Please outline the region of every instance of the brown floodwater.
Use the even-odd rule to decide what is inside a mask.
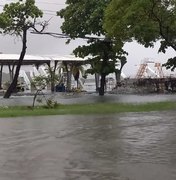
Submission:
[[[173,110],[166,112],[134,113],[115,114],[117,115],[75,116],[68,115],[60,116],[55,116],[15,118],[0,118],[0,179],[5,180],[176,180],[176,114]]]

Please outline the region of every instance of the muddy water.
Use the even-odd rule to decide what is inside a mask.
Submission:
[[[172,112],[164,112],[160,113],[156,112],[148,113],[130,113],[118,115],[94,116],[57,116],[35,117],[6,119],[0,118],[0,179],[5,180],[176,180],[176,113]]]

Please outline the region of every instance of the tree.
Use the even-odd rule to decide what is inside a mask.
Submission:
[[[121,57],[120,60],[120,64],[117,65],[121,67],[116,68],[115,71],[116,83],[116,87],[117,87],[121,80],[121,76],[122,70],[124,66],[127,62],[126,58],[125,57]]]
[[[30,29],[34,29],[32,30],[37,31],[36,26],[39,25],[42,27],[40,31],[44,30],[44,28],[46,25],[46,23],[37,23],[36,20],[37,18],[42,17],[43,14],[41,10],[40,11],[36,5],[35,7],[35,0],[27,0],[23,2],[23,0],[19,0],[18,2],[14,3],[6,4],[3,9],[3,11],[0,15],[0,28],[2,29],[2,33],[7,34],[14,35],[21,38],[22,40],[22,48],[18,62],[13,80],[11,83],[4,96],[4,98],[9,98],[16,88],[17,83],[20,69],[23,62],[24,57],[26,53],[27,43],[27,31]]]
[[[47,81],[48,85],[50,82],[51,86],[51,92],[54,92],[55,91],[55,87],[56,83],[58,83],[61,79],[61,74],[60,73],[58,74],[57,75],[56,70],[60,68],[61,67],[56,66],[58,65],[58,61],[55,61],[54,66],[52,66],[49,64],[46,70],[47,74],[47,77],[48,81],[47,79],[48,83]]]
[[[46,76],[41,75],[37,76],[35,76],[32,80],[32,84],[36,90],[36,92],[34,94],[32,106],[34,108],[36,100],[38,95],[42,95],[42,96],[44,99],[46,103],[46,107],[49,108],[53,108],[57,106],[58,105],[56,101],[51,97],[52,98],[47,98],[47,97],[43,92],[43,88],[44,90],[47,85],[47,84],[51,83],[52,86],[52,83],[59,82],[61,78],[61,75],[60,74],[56,75],[55,72],[54,72],[52,67],[48,67],[47,72],[48,70],[48,75]],[[42,98],[41,98],[37,100],[39,101],[38,102],[42,103]],[[54,91],[51,87],[52,92]]]
[[[82,86],[79,80],[80,79],[80,75],[81,73],[83,77],[85,74],[84,67],[80,64],[82,63],[75,63],[77,62],[71,64],[71,71],[73,75],[74,79],[77,83],[77,89],[81,88],[80,89],[82,88]]]
[[[2,89],[2,80],[3,68],[3,64],[0,64],[1,68],[0,66],[0,89]]]
[[[120,56],[125,52],[121,48],[123,44],[119,42],[115,45],[114,41],[110,37],[109,39],[106,32],[103,28],[104,13],[106,8],[110,1],[111,0],[68,0],[65,2],[69,5],[65,8],[58,12],[58,15],[62,18],[64,18],[64,21],[61,27],[63,33],[68,35],[71,38],[68,40],[68,44],[71,39],[82,38],[87,40],[87,45],[79,46],[73,51],[75,55],[83,58],[87,56],[94,65],[91,73],[99,73],[101,76],[99,92],[99,95],[104,95],[104,89],[106,81],[106,76],[110,73],[115,71],[115,64],[119,55]]]
[[[77,88],[80,88],[81,87],[81,83],[80,85],[79,82],[80,74],[85,75],[85,73],[84,69],[82,65],[84,63],[80,62],[76,62],[72,61],[74,62],[68,61],[63,61],[60,65],[58,69],[62,70],[60,69],[62,69],[63,73],[66,73],[66,90],[69,92],[73,91],[72,90],[71,86],[72,76],[73,74],[74,79],[77,83]],[[62,80],[61,82],[63,83]]]
[[[165,53],[168,47],[173,48],[176,52],[176,30],[175,32],[176,26],[176,0],[165,1],[167,0],[129,0],[125,1],[121,0],[112,0],[108,7],[106,11],[104,27],[108,32],[111,37],[115,37],[116,39],[120,39],[124,42],[135,40],[146,47],[153,47],[155,42],[159,40],[160,42],[160,47],[158,51]],[[166,64],[165,64],[167,68],[171,68],[171,70],[174,70],[176,66],[176,57],[175,57],[168,60]]]

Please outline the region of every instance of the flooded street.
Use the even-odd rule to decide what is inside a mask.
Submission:
[[[169,112],[133,113],[129,113],[113,115],[79,116],[55,116],[14,118],[0,118],[0,179],[5,180],[176,180],[176,119],[174,110]]]
[[[52,94],[45,97],[51,97],[59,103],[63,104],[67,104],[86,103],[112,103],[144,103],[149,102],[170,101],[176,101],[176,97],[175,94],[145,94],[141,95],[129,94],[105,94],[105,96],[99,96],[98,94],[94,93],[90,94],[82,93],[75,94],[69,93],[55,93],[57,94]],[[8,106],[25,105],[29,106],[32,105],[34,96],[25,95],[27,96],[13,96],[9,99],[4,99],[1,95],[0,100],[0,106]],[[45,102],[44,97],[43,100]],[[42,96],[37,96],[40,97]]]

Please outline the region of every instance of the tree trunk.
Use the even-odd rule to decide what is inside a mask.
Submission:
[[[54,93],[55,91],[55,83],[53,82],[51,82],[51,92]]]
[[[117,87],[121,80],[121,71],[120,70],[116,70],[115,74],[116,82],[116,87]]]
[[[101,76],[100,84],[99,93],[100,96],[104,96],[105,89],[106,79],[106,74],[102,73]]]
[[[69,92],[71,91],[71,75],[72,77],[71,68],[68,66],[70,65],[66,63],[68,62],[63,62],[64,65],[66,70],[67,75],[66,84],[66,91]]]
[[[0,89],[2,89],[2,80],[3,68],[3,64],[1,64],[0,71]]]
[[[79,79],[76,80],[77,84],[77,90],[79,87]]]
[[[97,73],[95,73],[95,80],[96,88],[96,92],[100,91],[99,90],[99,74]]]
[[[55,77],[57,65],[58,61],[55,61],[54,63],[54,67],[50,67],[51,69],[51,92],[54,93],[55,91]],[[53,69],[52,70],[52,68],[53,68]]]
[[[125,60],[127,59],[122,59],[121,62],[121,66],[119,70],[117,68],[115,72],[116,82],[116,88],[118,84],[119,84],[121,80],[121,76],[122,70],[127,61]]]
[[[67,74],[67,91],[70,92],[71,90],[71,74],[72,76],[71,71],[68,71]]]
[[[13,66],[12,64],[8,64],[9,72],[10,79],[10,83],[13,81],[14,73],[15,64],[13,62]]]
[[[105,68],[109,65],[107,64],[108,60],[108,55],[106,51],[104,51],[104,56],[101,67],[101,76],[100,85],[99,92],[99,96],[104,96],[106,82],[106,78],[107,72],[106,73]]]
[[[51,91],[53,94],[55,91],[55,78],[54,80],[55,76],[54,78],[55,74],[55,69],[52,70],[52,67],[49,68],[51,68],[50,71],[51,81],[50,79]]]
[[[27,45],[26,47],[27,39],[27,30],[25,29],[23,30],[22,43],[23,41],[22,49],[19,60],[18,61],[18,62],[15,73],[13,80],[6,92],[4,96],[4,98],[9,98],[16,88],[18,80],[19,73],[24,57],[26,53],[26,51]]]

